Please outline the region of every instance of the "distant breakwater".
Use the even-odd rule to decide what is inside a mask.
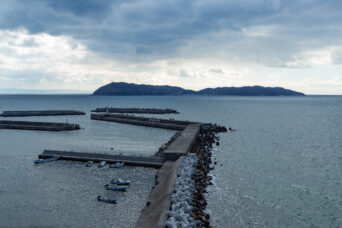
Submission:
[[[50,116],[69,115],[86,115],[86,113],[81,111],[69,110],[46,110],[42,111],[4,111],[0,116],[7,117],[19,117],[38,116]]]
[[[10,129],[25,130],[29,130],[50,131],[64,131],[79,130],[81,127],[77,124],[62,123],[46,122],[23,121],[10,121],[0,120],[0,129]]]
[[[91,111],[94,112],[99,112],[118,113],[128,113],[145,114],[178,114],[180,113],[176,110],[167,108],[163,109],[151,108],[115,108],[109,107],[111,108],[105,107],[107,108],[97,108],[94,110]]]

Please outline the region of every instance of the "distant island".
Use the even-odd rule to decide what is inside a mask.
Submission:
[[[303,96],[306,94],[279,87],[269,87],[255,86],[233,87],[226,87],[208,88],[197,91],[191,90],[187,90],[180,87],[170,86],[166,85],[160,86],[142,84],[138,84],[121,82],[113,82],[101,87],[94,92],[93,95],[125,96],[129,96],[133,95],[137,96],[150,95],[154,95],[158,96],[165,95],[213,95],[248,96]]]

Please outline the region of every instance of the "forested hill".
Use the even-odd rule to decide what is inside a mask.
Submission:
[[[93,95],[107,95],[116,96],[139,95],[221,95],[244,96],[304,96],[304,94],[299,92],[279,87],[269,87],[255,86],[233,87],[228,87],[208,88],[201,90],[197,91],[191,90],[187,90],[180,87],[170,86],[165,85],[161,86],[150,85],[129,83],[119,82],[113,82],[101,87],[94,92]]]

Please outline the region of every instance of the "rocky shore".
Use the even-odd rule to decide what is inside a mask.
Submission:
[[[195,184],[195,189],[192,194],[192,215],[197,222],[197,227],[210,227],[210,215],[205,212],[206,207],[207,203],[205,196],[207,192],[206,189],[208,185],[212,185],[212,178],[209,174],[213,168],[212,163],[212,147],[215,142],[219,146],[219,137],[215,134],[222,132],[227,132],[227,128],[213,124],[208,129],[203,129],[199,135],[197,140],[197,144],[194,150],[198,157],[197,162],[194,167],[194,172],[192,178]]]

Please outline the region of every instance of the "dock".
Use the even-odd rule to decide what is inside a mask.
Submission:
[[[18,117],[37,116],[49,116],[68,115],[86,115],[86,113],[81,111],[69,110],[47,110],[43,111],[4,111],[0,116],[7,117]]]
[[[80,152],[66,151],[48,150],[44,150],[44,152],[38,156],[41,158],[49,158],[57,156],[62,160],[67,160],[85,162],[92,161],[97,162],[106,161],[109,165],[118,162],[123,162],[127,165],[132,166],[140,166],[145,167],[160,168],[163,164],[163,160],[160,158],[153,157],[133,156],[115,155],[100,153],[88,153]]]
[[[99,112],[118,113],[127,113],[144,114],[178,114],[180,113],[176,110],[167,108],[163,109],[153,108],[114,108],[110,107],[112,108],[97,108],[94,110],[91,111],[94,112]]]
[[[29,130],[50,131],[64,131],[79,130],[80,126],[77,124],[62,123],[46,122],[23,121],[14,121],[0,120],[0,129],[10,129],[25,130]]]

